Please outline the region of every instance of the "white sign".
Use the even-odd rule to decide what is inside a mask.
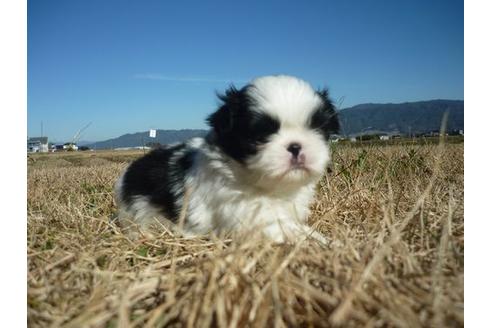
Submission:
[[[156,130],[154,129],[150,129],[149,133],[149,137],[154,138],[156,137]]]

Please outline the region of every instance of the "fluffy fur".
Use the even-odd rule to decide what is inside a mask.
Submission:
[[[127,226],[132,225],[145,230],[152,223],[157,221],[167,226],[176,226],[179,222],[184,233],[190,235],[213,233],[220,234],[253,229],[277,242],[291,241],[307,235],[323,240],[321,235],[313,232],[305,223],[309,214],[309,206],[315,191],[315,186],[330,162],[329,135],[338,132],[339,124],[334,107],[328,97],[327,90],[316,91],[306,82],[291,76],[266,76],[254,80],[239,91],[232,86],[224,95],[218,95],[223,104],[207,119],[211,129],[205,139],[197,138],[184,143],[155,150],[132,163],[116,183],[116,197],[119,209],[118,221]]]

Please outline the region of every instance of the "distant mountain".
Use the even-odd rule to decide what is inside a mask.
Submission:
[[[130,134],[126,134],[116,138],[89,144],[87,146],[93,149],[108,149],[128,147],[139,147],[150,142],[154,143],[167,144],[184,141],[194,137],[201,137],[205,135],[207,131],[198,129],[185,129],[181,130],[157,130],[156,138],[149,138],[149,131]]]
[[[449,115],[447,125],[447,130],[460,130],[464,129],[464,101],[460,100],[431,100],[429,101],[410,102],[395,104],[363,104],[340,110],[339,115],[341,126],[341,134],[346,135],[351,135],[369,133],[372,131],[383,132],[398,132],[402,134],[415,133],[422,133],[439,130],[444,113],[449,110]]]
[[[398,133],[402,134],[415,133],[424,133],[439,130],[444,112],[449,111],[447,130],[464,130],[464,100],[431,100],[430,101],[410,102],[395,104],[362,104],[340,110],[339,115],[341,126],[340,135],[352,135],[376,133]],[[149,131],[123,135],[116,138],[85,145],[94,149],[106,149],[128,147],[138,147],[151,142],[166,144],[184,141],[194,137],[204,137],[208,131],[197,129],[186,129],[184,130],[157,130],[157,138],[149,138]]]

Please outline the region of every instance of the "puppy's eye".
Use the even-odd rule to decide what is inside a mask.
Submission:
[[[339,125],[337,116],[336,112],[327,110],[322,107],[315,111],[311,117],[310,126],[311,129],[317,130],[324,135],[325,138],[328,138],[330,135],[338,132]]]
[[[280,122],[272,117],[265,114],[257,114],[251,121],[249,135],[250,138],[254,139],[256,143],[261,143],[266,142],[267,138],[278,131],[280,127]]]

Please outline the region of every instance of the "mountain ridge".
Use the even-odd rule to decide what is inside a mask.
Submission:
[[[397,132],[402,134],[423,133],[439,130],[445,111],[449,112],[447,127],[447,131],[464,129],[464,100],[455,100],[435,99],[433,100],[412,102],[396,103],[375,104],[371,103],[367,104],[361,104],[340,110],[339,115],[342,135],[350,135],[363,134],[372,131]]]
[[[449,111],[447,130],[464,130],[464,100],[431,99],[433,100],[396,103],[365,103],[338,110],[341,127],[340,135],[349,136],[374,133],[398,133],[402,134],[417,133],[424,133],[439,130],[444,112]],[[204,137],[208,130],[200,129],[191,129],[169,130],[158,129],[156,138],[149,138],[149,131],[141,132],[127,133],[119,137],[92,143],[86,146],[95,149],[110,149],[128,147],[139,147],[150,142],[164,144],[179,142],[195,137]]]

